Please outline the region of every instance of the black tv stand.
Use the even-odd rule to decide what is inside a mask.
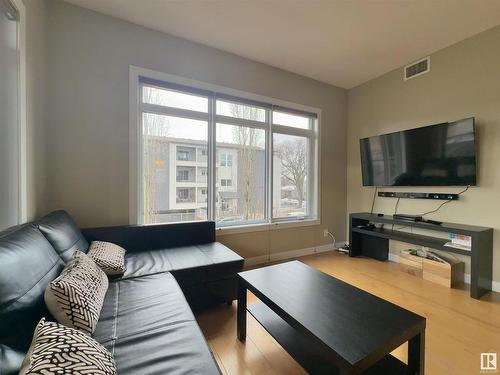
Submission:
[[[493,228],[443,222],[439,225],[422,221],[409,221],[396,219],[389,215],[380,216],[376,214],[364,213],[354,213],[349,215],[349,231],[350,257],[364,256],[383,261],[388,260],[389,248],[389,240],[395,240],[467,256],[471,257],[471,277],[470,294],[472,298],[478,299],[492,289],[493,239]],[[443,246],[448,240],[443,238],[411,233],[395,229],[393,227],[410,227],[424,229],[439,232],[446,232],[466,235],[472,237],[472,246],[470,251]],[[368,223],[384,223],[387,228],[367,228]]]

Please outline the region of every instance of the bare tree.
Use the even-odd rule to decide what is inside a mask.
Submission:
[[[307,149],[305,146],[305,140],[297,138],[298,139],[286,141],[276,145],[275,152],[281,161],[282,173],[282,177],[292,185],[295,187],[295,190],[298,201],[298,206],[301,207],[305,197],[305,185],[307,173]]]
[[[234,126],[233,135],[234,142],[240,146],[238,153],[238,162],[239,184],[238,189],[240,193],[240,211],[245,220],[257,219],[259,214],[260,196],[256,190],[255,182],[257,151],[258,153],[258,144],[260,140],[260,130],[254,128],[239,126]],[[255,121],[259,119],[259,109],[245,105],[233,104],[231,107],[231,112],[234,117],[243,118]]]
[[[237,143],[242,146],[238,153],[239,184],[241,211],[246,221],[247,220],[255,218],[257,208],[256,205],[255,193],[253,184],[255,176],[255,168],[256,152],[255,148],[256,142],[256,129],[252,128],[236,127],[233,135]]]
[[[143,181],[144,223],[155,223],[160,221],[158,205],[158,169],[163,167],[162,150],[167,144],[161,139],[168,136],[169,130],[168,120],[157,115],[151,114],[145,114],[143,118],[143,146],[144,150],[143,167]],[[161,99],[161,94],[159,90],[146,89],[144,92],[146,102],[156,102]]]

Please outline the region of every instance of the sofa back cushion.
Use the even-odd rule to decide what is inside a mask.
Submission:
[[[110,242],[122,247],[127,251],[127,253],[170,248],[208,243],[215,241],[215,223],[212,221],[202,221],[198,222],[192,222],[165,224],[143,225],[130,225],[84,229],[85,238],[89,241],[101,241]]]
[[[47,314],[47,310],[43,299],[45,288],[52,280],[58,276],[64,265],[60,258],[51,245],[34,224],[25,224],[0,233],[0,343],[9,346],[13,349],[25,350],[29,345],[33,330],[42,315]]]
[[[76,250],[87,252],[89,244],[69,214],[63,210],[55,211],[45,216],[37,222],[40,230],[65,262],[69,261]]]

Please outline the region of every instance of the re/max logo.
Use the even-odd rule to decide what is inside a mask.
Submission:
[[[497,369],[497,353],[495,352],[491,352],[489,353],[481,353],[481,362],[480,367],[481,371],[496,371]]]

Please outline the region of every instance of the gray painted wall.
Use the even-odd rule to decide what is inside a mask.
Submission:
[[[46,103],[47,91],[46,83],[47,69],[47,33],[48,11],[46,2],[37,0],[24,0],[26,11],[26,77],[27,111],[26,115],[27,129],[27,203],[28,219],[32,219],[40,215],[44,208],[46,197],[46,165],[45,161],[46,137],[46,120],[47,108]]]
[[[350,212],[370,209],[372,190],[361,187],[358,141],[360,137],[476,115],[479,131],[479,187],[470,190],[461,201],[445,206],[435,218],[499,227],[495,207],[499,187],[496,163],[499,143],[498,78],[500,31],[498,27],[475,36],[432,55],[431,73],[403,83],[401,68],[349,91],[349,104],[344,90],[211,48],[144,28],[55,0],[25,0],[28,18],[28,176],[30,217],[39,216],[53,209],[64,208],[74,215],[80,225],[87,226],[128,223],[128,68],[130,64],[320,108],[323,112],[321,153],[321,226],[288,230],[235,234],[219,238],[246,257],[314,246],[329,242],[322,237],[322,228],[333,230],[339,240],[346,239],[346,196]],[[400,212],[419,213],[433,207],[432,202],[404,202],[400,204]],[[394,201],[378,199],[375,211],[391,213]],[[499,241],[495,235],[495,261],[498,257]],[[495,265],[495,280],[500,280],[500,268]],[[396,243],[392,251],[404,246]],[[350,120],[347,126],[347,104]],[[345,144],[347,138],[348,158]]]
[[[500,239],[498,232],[500,225],[499,207],[500,171],[498,164],[500,157],[500,77],[500,25],[435,53],[431,55],[431,72],[407,81],[403,81],[401,68],[386,74],[349,91],[348,154],[348,212],[366,211],[370,209],[373,189],[362,187],[359,148],[359,138],[431,124],[475,116],[478,136],[478,186],[472,188],[457,201],[446,205],[438,212],[428,216],[438,220],[485,226],[495,228],[494,241],[494,280],[500,283]],[[438,204],[432,201],[402,199],[397,212],[412,214],[423,213],[436,208]],[[393,214],[396,200],[388,198],[377,199],[374,211]],[[395,253],[409,245],[393,242],[391,251]],[[459,192],[461,188],[432,188],[436,192]],[[397,188],[401,191],[429,191],[429,188]],[[466,272],[469,273],[470,258],[457,256],[466,262]]]
[[[266,254],[268,250],[278,252],[329,243],[329,238],[323,238],[323,228],[328,228],[341,240],[345,231],[346,197],[346,122],[347,94],[345,90],[195,43],[157,32],[56,0],[48,0],[48,56],[46,137],[43,150],[46,169],[46,193],[44,198],[37,199],[37,213],[41,214],[57,208],[66,208],[82,226],[113,225],[127,223],[129,210],[129,95],[128,86],[129,64],[289,101],[321,108],[323,112],[321,152],[321,225],[292,230],[252,233],[241,235],[223,236],[222,240],[246,257]]]

